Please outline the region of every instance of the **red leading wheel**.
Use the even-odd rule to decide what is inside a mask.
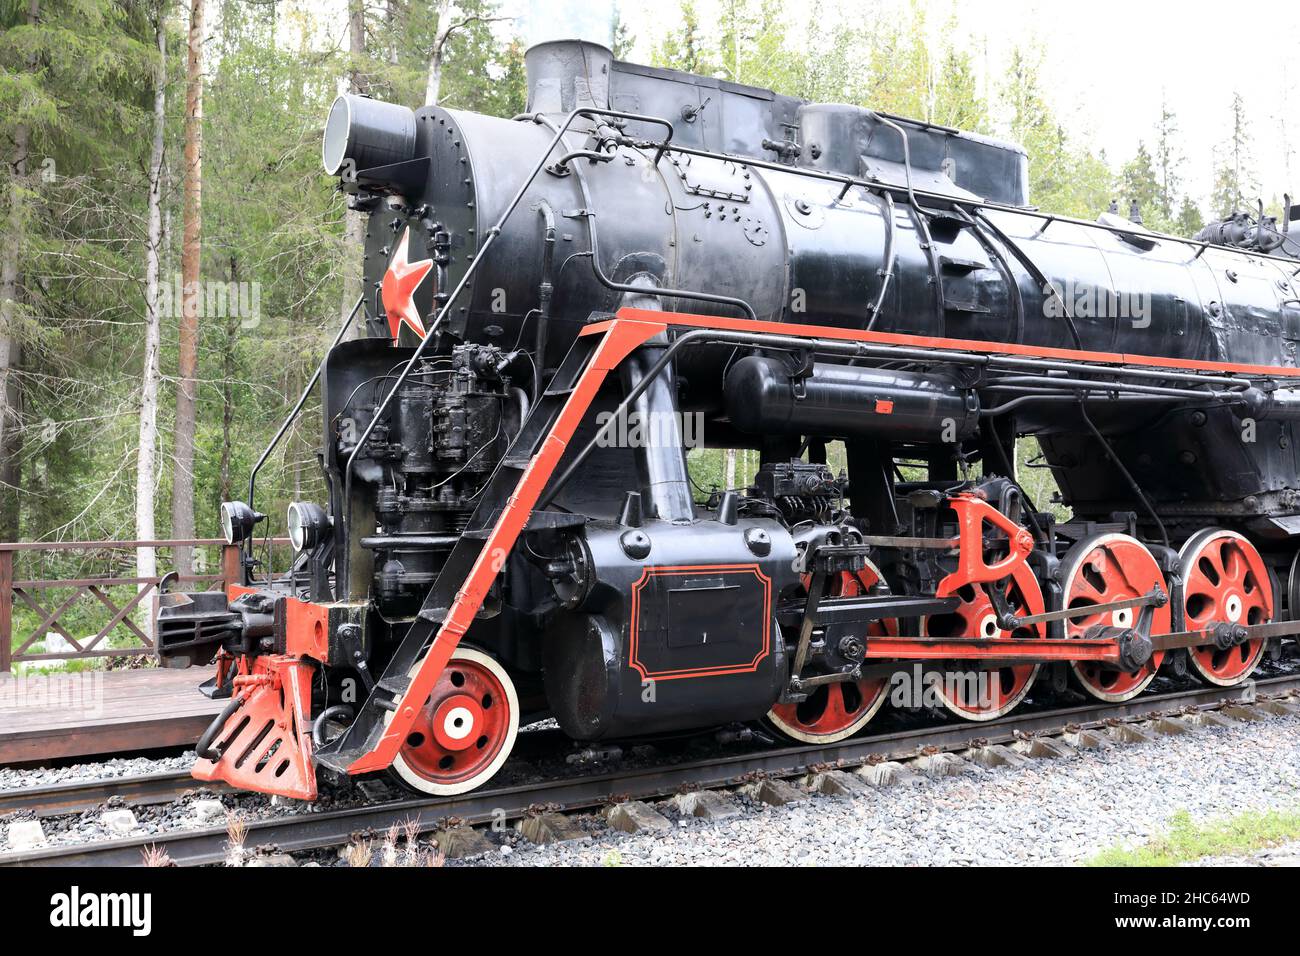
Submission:
[[[470,648],[458,647],[420,712],[391,768],[400,780],[420,792],[436,795],[452,795],[466,792],[483,784],[501,768],[513,747],[518,728],[518,701],[513,684],[502,666],[488,655]]]
[[[855,682],[841,682],[819,685],[804,702],[774,705],[766,716],[766,724],[787,739],[809,743],[832,743],[846,738],[857,732],[870,721],[883,704],[888,693],[889,679],[883,677]],[[883,580],[879,570],[868,561],[867,567],[855,574],[845,571],[831,581],[828,596],[849,597],[863,594]],[[867,634],[878,636],[893,632],[889,622],[876,621],[868,627]]]
[[[999,628],[995,609],[986,587],[1001,586],[1011,611],[1021,616],[1044,612],[1044,602],[1038,582],[1026,565],[1022,566],[1014,575],[997,585],[963,585],[954,594],[962,601],[953,612],[926,618],[923,629],[925,636],[955,638],[998,638],[1015,637],[1027,639],[1046,638],[1046,630],[1042,624],[1009,632]],[[959,669],[953,665],[940,676],[934,689],[944,707],[961,718],[973,721],[993,720],[1008,713],[1026,697],[1039,670],[1039,664],[1009,664],[990,668]]]
[[[1166,583],[1155,558],[1145,546],[1131,536],[1117,533],[1103,533],[1077,543],[1067,554],[1061,566],[1065,607],[1074,608],[1089,605],[1111,603],[1145,595],[1158,585],[1164,591]],[[1136,671],[1125,672],[1090,661],[1072,661],[1071,669],[1084,691],[1095,698],[1110,702],[1125,701],[1141,693],[1153,680],[1165,654],[1157,651],[1146,665]],[[1132,607],[1068,619],[1065,624],[1067,637],[1080,639],[1096,624],[1130,628],[1137,622],[1142,608]],[[1169,633],[1171,612],[1167,604],[1154,610],[1151,631],[1155,635]]]
[[[1214,623],[1253,625],[1270,621],[1275,610],[1270,579],[1265,563],[1256,548],[1239,533],[1221,529],[1206,529],[1189,538],[1180,551],[1184,576],[1184,604],[1187,630],[1203,629]],[[1263,656],[1266,640],[1245,641],[1225,651],[1209,644],[1189,649],[1189,661],[1194,671],[1204,680],[1217,686],[1230,686],[1245,680],[1254,670]]]

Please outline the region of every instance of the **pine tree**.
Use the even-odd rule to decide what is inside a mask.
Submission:
[[[205,39],[204,0],[189,0],[184,157],[184,208],[182,254],[182,301],[179,316],[178,374],[175,407],[172,500],[172,536],[179,539],[192,539],[195,535],[195,468],[197,418],[199,310],[202,292],[202,200],[203,110],[203,47]],[[174,549],[177,570],[183,575],[192,574],[192,556],[189,546]]]
[[[1181,168],[1183,164],[1183,156],[1177,145],[1178,133],[1177,120],[1162,96],[1160,116],[1156,130],[1155,149],[1153,158],[1158,188],[1156,203],[1161,222],[1171,228],[1175,221],[1179,195],[1182,188]]]
[[[936,123],[970,132],[987,132],[989,125],[987,105],[978,92],[978,82],[973,62],[969,54],[949,46],[944,50],[939,73],[942,81],[936,93],[935,106],[932,119]]]
[[[620,10],[616,4],[614,11],[614,16],[611,51],[616,59],[624,60],[631,54],[634,43],[634,39],[626,22],[622,17]]]
[[[1203,227],[1205,223],[1202,214],[1190,197],[1184,197],[1178,211],[1178,215],[1172,232],[1176,235],[1184,236],[1189,238],[1195,236]]]
[[[1113,190],[1114,178],[1102,154],[1096,154],[1072,142],[1047,103],[1040,78],[1042,53],[1017,47],[1013,49],[1001,92],[1002,105],[1009,115],[1008,129],[1011,137],[1025,148],[1029,156],[1030,202],[1046,211],[1092,219],[1107,206]]]
[[[1145,225],[1156,231],[1167,232],[1171,225],[1165,214],[1157,171],[1145,143],[1139,141],[1137,153],[1123,168],[1120,175],[1120,187],[1123,200],[1121,210],[1127,214],[1130,203],[1136,202]]]
[[[668,32],[652,51],[652,61],[654,65],[702,75],[710,75],[718,69],[710,50],[694,0],[682,0],[680,11],[680,26]]]
[[[1227,218],[1240,211],[1251,211],[1259,194],[1259,186],[1253,170],[1252,135],[1243,97],[1239,93],[1234,93],[1230,110],[1230,126],[1227,140],[1216,153],[1211,200],[1211,211],[1217,218]]]
[[[13,104],[10,138],[14,148],[4,164],[8,169],[6,230],[0,260],[0,480],[3,484],[3,508],[0,514],[0,538],[16,541],[19,531],[19,501],[14,491],[21,485],[19,459],[22,425],[22,391],[18,371],[22,363],[22,334],[19,328],[20,271],[26,225],[26,198],[32,127],[37,112],[29,105],[24,115],[25,92],[37,84],[31,81],[37,73],[39,60],[33,53],[14,55],[15,49],[4,59],[21,64],[20,71],[4,91],[6,100]],[[36,30],[40,11],[37,0],[32,1],[12,28],[26,32]],[[41,104],[51,112],[56,108],[53,103]]]
[[[105,437],[133,418],[133,407],[117,403],[110,387],[120,381],[123,352],[129,354],[135,343],[116,339],[115,329],[130,326],[129,314],[119,309],[121,291],[135,292],[119,280],[133,273],[129,240],[139,218],[123,186],[141,166],[142,78],[150,78],[152,34],[143,6],[100,0],[25,0],[0,5],[0,539],[15,540],[28,528],[53,537],[69,522],[101,529],[101,507],[116,481],[69,421],[93,421]]]

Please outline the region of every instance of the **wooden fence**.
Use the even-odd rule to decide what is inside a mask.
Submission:
[[[139,577],[121,573],[123,568],[134,571],[136,548],[146,547],[165,550],[181,547],[220,552],[217,572],[181,576],[178,583],[190,590],[223,589],[240,578],[240,549],[219,539],[27,543],[0,543],[0,673],[10,672],[15,663],[50,662],[110,657],[145,657],[157,654],[150,628],[140,626],[134,618],[148,619],[161,576]],[[87,617],[98,630],[91,636],[74,636],[69,616]],[[46,577],[40,572],[52,563],[78,570],[78,575]],[[50,650],[42,645],[50,633],[59,636],[70,649]],[[107,567],[107,574],[91,573]],[[284,539],[271,539],[271,543],[282,544]],[[157,566],[165,566],[160,555]]]

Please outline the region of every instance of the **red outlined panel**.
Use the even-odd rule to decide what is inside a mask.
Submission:
[[[646,568],[632,589],[629,629],[628,663],[645,680],[658,681],[753,673],[771,652],[771,580],[756,563],[727,565],[669,565]],[[713,578],[738,578],[742,595],[761,596],[761,618],[752,625],[739,621],[740,641],[735,642],[735,660],[700,666],[666,667],[653,659],[667,651],[646,646],[642,632],[647,609],[646,595],[653,592],[657,600],[667,602],[673,578],[684,582]],[[753,629],[758,641],[745,641],[744,629]]]

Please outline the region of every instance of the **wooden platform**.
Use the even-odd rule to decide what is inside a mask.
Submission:
[[[79,756],[100,755],[192,744],[224,706],[224,702],[209,700],[200,693],[197,686],[212,676],[212,668],[194,668],[181,670],[149,669],[104,672],[100,671],[22,677],[0,672],[0,765]]]

